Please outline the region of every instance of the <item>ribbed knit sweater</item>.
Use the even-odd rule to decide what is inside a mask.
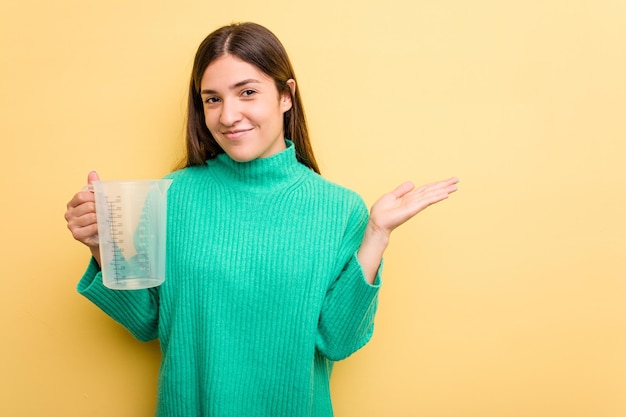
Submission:
[[[287,140],[287,149],[273,156],[239,164],[223,154],[201,166],[184,169],[169,175],[174,180],[168,192],[167,269],[165,282],[159,287],[143,290],[123,291],[104,288],[97,263],[93,259],[78,286],[78,291],[123,325],[139,340],[159,339],[162,351],[156,416],[165,417],[281,417],[332,417],[329,383],[333,362],[345,358],[363,346],[371,338],[381,272],[372,286],[366,282],[356,256],[369,217],[364,202],[356,193],[327,181],[297,161],[293,144]]]

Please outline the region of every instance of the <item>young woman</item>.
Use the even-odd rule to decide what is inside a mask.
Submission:
[[[72,235],[91,249],[93,257],[77,289],[141,340],[159,339],[162,351],[157,408],[157,416],[273,416],[332,416],[329,381],[333,363],[350,355],[368,342],[372,334],[380,280],[382,256],[393,230],[428,206],[442,200],[457,189],[455,178],[416,188],[408,182],[376,201],[369,214],[362,199],[355,193],[321,178],[313,153],[295,75],[283,46],[269,30],[254,23],[225,25],[208,36],[197,50],[189,90],[187,133],[187,158],[183,167],[168,176],[174,180],[168,192],[167,278],[161,287],[134,291],[115,291],[103,286],[100,269],[93,193],[79,191],[67,205],[66,219]],[[89,173],[88,181],[98,180],[96,173]]]

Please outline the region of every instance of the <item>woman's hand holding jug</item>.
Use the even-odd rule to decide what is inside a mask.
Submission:
[[[74,238],[89,247],[94,258],[100,265],[100,258],[96,210],[94,192],[84,189],[79,192],[68,202],[65,217],[68,227]],[[88,175],[88,184],[99,180],[98,174],[92,170]]]

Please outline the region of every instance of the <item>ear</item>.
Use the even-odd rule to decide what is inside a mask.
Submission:
[[[281,108],[283,112],[285,112],[291,109],[293,104],[292,101],[292,97],[295,97],[296,85],[296,84],[295,80],[291,79],[290,79],[286,82],[289,87],[291,91],[291,94],[284,93],[281,97]]]

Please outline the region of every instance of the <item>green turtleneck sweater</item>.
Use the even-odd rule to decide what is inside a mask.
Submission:
[[[333,415],[330,398],[329,381],[333,362],[347,357],[367,343],[372,335],[380,275],[373,286],[366,282],[356,256],[367,221],[368,212],[361,198],[355,193],[325,180],[297,161],[293,144],[287,140],[287,150],[273,156],[239,164],[223,154],[201,166],[176,171],[169,176],[173,181],[168,193],[167,269],[165,282],[160,287],[129,291],[111,290],[103,286],[98,264],[93,260],[78,285],[78,290],[142,341],[159,338],[162,351],[158,393],[157,417],[241,417],[327,417]]]

